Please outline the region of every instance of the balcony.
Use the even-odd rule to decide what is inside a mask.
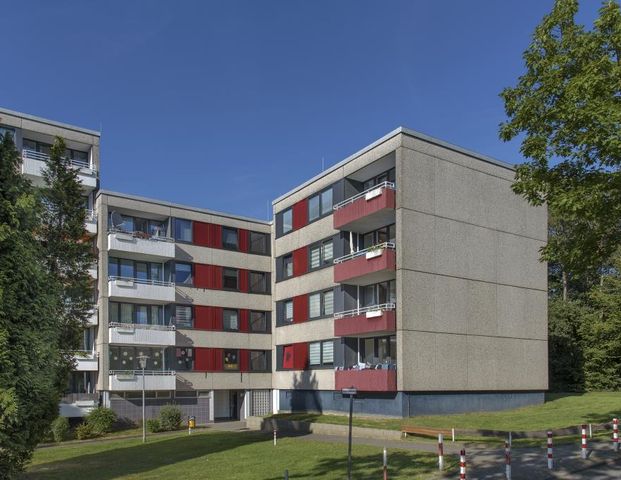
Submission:
[[[93,263],[88,269],[88,272],[91,277],[91,278],[96,279],[98,278],[98,267],[97,263]]]
[[[87,327],[93,326],[97,326],[98,324],[98,309],[95,305],[90,315],[87,319],[86,324]]]
[[[120,299],[140,300],[141,301],[145,300],[158,303],[171,303],[175,301],[175,284],[171,282],[111,276],[108,282],[108,294],[111,300]]]
[[[395,303],[388,303],[386,304],[377,305],[336,313],[334,315],[334,333],[335,337],[359,337],[385,335],[393,334],[396,330]]]
[[[80,350],[74,352],[74,357],[76,364],[75,371],[98,371],[98,354],[93,350]]]
[[[97,234],[97,214],[95,210],[91,209],[86,209],[86,216],[85,227],[87,234],[93,236]]]
[[[84,417],[93,409],[97,406],[99,395],[94,393],[70,393],[63,396],[60,402],[59,409],[60,415],[66,417]]]
[[[386,242],[333,260],[335,265],[333,274],[335,283],[345,283],[353,285],[367,285],[396,278],[396,259],[395,244],[391,242]]]
[[[142,390],[143,379],[141,370],[119,370],[119,371],[109,371],[109,387],[110,391],[138,391]],[[151,391],[156,390],[175,390],[176,386],[176,371],[147,371],[144,372],[144,382],[145,390]]]
[[[35,186],[44,186],[43,171],[50,158],[48,154],[43,153],[27,149],[22,149],[22,174],[30,179]],[[70,159],[65,159],[70,165],[78,170],[78,179],[86,190],[91,190],[97,188],[97,171],[91,168],[88,163]]]
[[[111,322],[109,325],[109,343],[114,344],[146,345],[163,346],[175,346],[175,326],[156,325],[134,324]]]
[[[339,370],[335,371],[335,390],[339,391],[345,388],[349,388],[353,387],[362,392],[396,392],[397,386],[396,369],[392,368],[375,368],[371,369],[361,369]]]
[[[120,253],[135,259],[154,260],[158,260],[162,261],[175,258],[175,248],[174,239],[168,237],[154,236],[150,236],[142,232],[134,232],[110,231],[108,234],[108,251],[111,253]]]
[[[375,230],[383,226],[394,223],[395,219],[395,184],[391,182],[384,182],[364,191],[339,203],[334,206],[333,223],[334,229],[349,231],[357,233],[363,233]]]

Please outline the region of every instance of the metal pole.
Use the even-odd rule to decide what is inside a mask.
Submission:
[[[387,451],[385,447],[384,446],[383,453],[383,480],[388,480],[387,460]]]
[[[352,446],[352,426],[353,404],[353,395],[350,395],[349,421],[348,445],[348,477],[347,475],[348,480],[351,480],[352,460],[351,456]]]
[[[145,370],[143,366],[142,371],[142,428],[143,430],[142,435],[142,439],[143,443],[146,443],[146,425],[145,402]]]

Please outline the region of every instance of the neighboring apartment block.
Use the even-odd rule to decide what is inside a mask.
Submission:
[[[149,417],[155,415],[163,404],[175,403],[200,423],[283,411],[345,411],[348,405],[340,389],[357,387],[355,408],[359,413],[397,416],[506,408],[540,402],[547,386],[547,267],[537,257],[548,236],[546,208],[533,208],[511,191],[514,167],[403,128],[396,130],[274,201],[273,223],[99,189],[99,133],[0,109],[0,132],[10,131],[23,157],[23,173],[37,185],[54,135],[67,140],[67,159],[80,171],[88,217],[87,236],[98,251],[98,264],[94,270],[94,310],[61,411],[65,416],[81,416],[96,404],[108,405],[124,418],[139,419],[143,374],[138,357],[147,356],[144,374]]]

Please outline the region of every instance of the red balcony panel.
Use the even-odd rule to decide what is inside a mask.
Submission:
[[[361,370],[339,370],[335,371],[335,390],[339,391],[345,388],[353,387],[360,391],[367,392],[393,392],[397,390],[397,385],[396,370],[392,369],[365,369]]]
[[[249,231],[244,229],[238,229],[238,233],[239,251],[242,252],[248,252],[249,248]]]
[[[298,276],[302,275],[306,273],[308,268],[308,247],[303,247],[293,251],[293,275]]]
[[[334,324],[334,335],[337,337],[352,337],[365,336],[370,334],[374,336],[394,333],[396,330],[396,316],[394,310],[384,310],[380,315],[376,316],[371,312],[355,316],[339,318],[335,319]]]
[[[396,262],[396,253],[394,249],[382,249],[380,255],[371,257],[369,254],[363,254],[357,257],[335,264],[333,272],[335,283],[346,283],[356,285],[367,285],[395,278]]]
[[[339,208],[333,213],[333,223],[334,229],[341,230],[345,230],[360,233],[364,233],[394,222],[395,200],[395,189],[383,187],[385,188],[378,187],[382,190],[380,194],[367,200],[366,196],[362,196],[354,201]]]
[[[292,225],[293,231],[303,227],[308,224],[308,199],[303,199],[294,204],[292,208]]]
[[[304,294],[293,298],[293,323],[302,323],[308,321],[308,295]]]

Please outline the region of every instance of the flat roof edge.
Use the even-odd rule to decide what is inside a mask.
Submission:
[[[99,137],[101,136],[101,132],[81,127],[52,120],[37,116],[15,111],[1,107],[0,108],[0,114],[2,113],[41,123],[66,129]]]
[[[105,195],[144,202],[167,207],[176,208],[223,217],[265,225],[271,225],[273,221],[267,221],[249,217],[233,214],[187,205],[145,197],[102,189],[97,192],[97,198],[101,195]]]
[[[514,171],[516,169],[515,165],[495,159],[493,157],[478,153],[411,129],[401,126],[392,131],[341,161],[294,188],[272,201],[272,206],[290,196],[323,177],[342,167],[351,161],[394,137],[399,134],[405,134],[418,139],[464,154],[482,161]]]

